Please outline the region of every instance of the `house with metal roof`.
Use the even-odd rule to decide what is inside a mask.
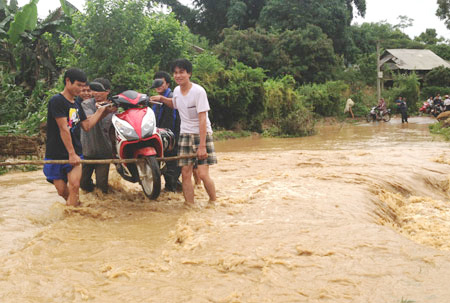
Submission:
[[[450,68],[450,63],[440,57],[430,50],[426,49],[387,49],[381,57],[380,60],[380,68],[383,72],[383,79],[388,80],[392,79],[389,73],[389,71],[393,72],[408,73],[413,71],[421,77],[422,76],[434,68],[442,66]]]

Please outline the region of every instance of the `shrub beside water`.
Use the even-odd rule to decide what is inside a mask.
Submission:
[[[429,125],[429,128],[431,133],[441,135],[445,140],[450,141],[450,127],[443,127],[443,123],[442,122],[439,122]]]
[[[295,90],[295,79],[291,76],[286,76],[280,79],[269,79],[264,84],[264,95],[265,125],[264,134],[272,136],[305,136],[313,134],[315,131],[314,127],[315,123],[312,112],[303,104],[302,97],[299,92]]]

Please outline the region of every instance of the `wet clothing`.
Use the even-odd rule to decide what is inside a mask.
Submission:
[[[96,159],[108,159],[112,157],[112,144],[109,135],[109,131],[112,125],[112,118],[113,114],[111,112],[95,125],[87,132],[83,130],[81,132],[81,140],[85,159],[95,160]],[[101,189],[105,194],[108,190],[108,186],[109,164],[82,164],[82,174],[80,182],[80,187],[86,191],[91,191],[95,188],[91,178],[94,171],[95,171],[96,181],[96,186]],[[94,115],[97,110],[95,99],[91,98],[84,101],[81,104],[87,116]]]
[[[107,159],[111,158],[112,154],[112,144],[109,135],[109,131],[112,124],[112,118],[113,114],[110,113],[104,117],[104,118],[91,128],[88,132],[81,130],[81,141],[82,145],[83,155],[89,157],[96,159]],[[97,110],[95,103],[95,98],[84,100],[81,104],[86,116],[90,116],[95,114]]]
[[[47,131],[46,150],[45,157],[49,159],[62,160],[69,159],[68,153],[61,138],[58,125],[55,119],[63,117],[67,118],[67,126],[70,132],[73,146],[77,155],[82,155],[82,147],[80,138],[81,122],[82,121],[86,120],[86,115],[82,107],[78,103],[74,102],[73,103],[68,100],[60,93],[51,98],[48,104],[47,125]]]
[[[173,96],[173,104],[175,109],[178,109],[180,116],[181,120],[180,131],[181,134],[199,134],[199,119],[198,114],[202,112],[206,112],[206,121],[207,133],[212,133],[211,124],[207,113],[210,109],[208,100],[206,92],[203,87],[192,82],[192,86],[187,95],[185,96],[182,95],[180,87],[178,86],[175,88]]]
[[[176,156],[178,152],[177,143],[179,139],[180,129],[180,117],[178,111],[167,106],[163,104],[159,105],[155,104],[152,108],[155,114],[156,122],[156,126],[159,128],[163,128],[170,129],[174,133],[176,142],[174,147],[172,151],[165,152],[164,155],[166,157]],[[176,161],[167,161],[166,164],[166,169],[163,173],[165,181],[165,188],[170,191],[177,191],[177,187],[180,187],[179,177],[181,173],[181,168],[178,166]],[[172,98],[173,94],[170,88],[169,88],[164,92],[163,96],[168,98]]]
[[[207,165],[217,164],[217,159],[214,147],[212,134],[207,133],[206,138],[206,150],[208,154],[208,159],[198,160],[194,158],[186,159],[182,159],[178,160],[178,166],[198,165],[209,164]],[[181,134],[179,142],[179,155],[186,155],[193,154],[197,153],[197,150],[200,143],[200,134]]]
[[[109,172],[110,164],[82,164],[82,174],[80,182],[80,187],[84,190],[89,192],[93,191],[95,187],[99,188],[103,193],[107,193],[109,188],[108,182],[109,176]],[[92,175],[95,170],[95,175],[96,181],[95,186],[92,180]],[[84,157],[89,160],[94,160],[99,158]]]
[[[67,183],[68,179],[67,175],[73,168],[74,167],[70,164],[44,164],[43,171],[47,181],[51,183],[55,180],[63,180]],[[53,160],[55,159],[51,159],[45,158],[45,160]]]
[[[181,120],[180,137],[178,147],[179,148],[178,155],[184,155],[198,152],[197,151],[200,143],[199,117],[199,113],[206,112],[206,150],[208,154],[208,158],[204,160],[192,159],[182,159],[178,160],[178,166],[198,165],[202,165],[206,164],[211,165],[217,163],[217,159],[215,154],[212,133],[212,129],[208,114],[210,108],[206,92],[199,84],[192,83],[192,86],[186,96],[183,96],[181,92],[180,86],[177,86],[174,91],[173,103],[175,108],[179,109]]]

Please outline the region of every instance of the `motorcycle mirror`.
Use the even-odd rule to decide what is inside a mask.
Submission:
[[[157,88],[163,85],[163,83],[164,83],[162,79],[155,79],[152,84],[151,89],[156,88]]]
[[[96,92],[103,92],[107,91],[103,85],[104,84],[102,84],[98,82],[90,82],[89,85],[90,89]]]

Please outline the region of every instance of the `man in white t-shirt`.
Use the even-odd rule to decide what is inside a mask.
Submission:
[[[179,59],[174,62],[172,70],[174,79],[178,86],[174,89],[173,98],[167,98],[163,96],[152,96],[150,100],[163,102],[165,104],[178,110],[181,120],[178,156],[196,153],[197,159],[182,159],[178,160],[178,165],[182,167],[182,183],[183,193],[188,206],[194,205],[194,187],[192,183],[192,177],[194,164],[197,164],[197,173],[205,188],[209,196],[210,203],[214,203],[216,199],[215,185],[209,174],[209,165],[217,163],[213,141],[211,124],[208,117],[209,105],[206,92],[203,87],[190,81],[192,74],[192,64],[186,59]]]

